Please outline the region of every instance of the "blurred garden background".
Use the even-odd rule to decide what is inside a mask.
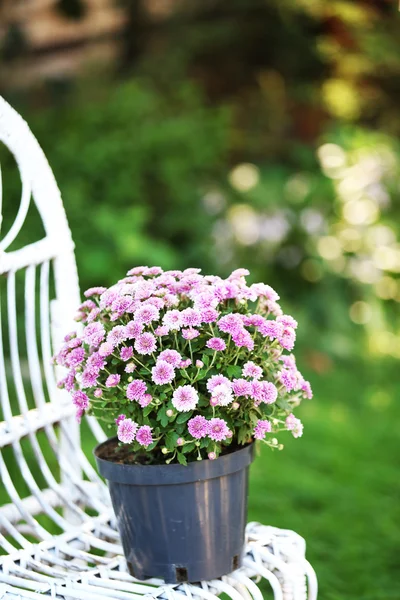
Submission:
[[[400,355],[400,14],[393,0],[4,0],[0,4],[0,91],[28,121],[48,157],[60,187],[76,247],[81,286],[110,285],[135,264],[159,265],[166,269],[194,266],[224,276],[237,267],[250,268],[252,281],[266,281],[280,292],[282,306],[300,322],[296,356],[301,369],[314,386],[314,400],[304,402],[298,413],[306,427],[302,439],[281,439],[286,448],[281,452],[264,451],[253,467],[249,517],[281,527],[294,529],[308,541],[308,557],[318,573],[323,600],[400,599],[399,359]],[[4,232],[17,213],[19,192],[17,178],[5,177]],[[25,242],[37,239],[41,232],[32,213],[31,227],[23,232]],[[17,171],[11,159],[3,150],[0,155],[3,173]]]

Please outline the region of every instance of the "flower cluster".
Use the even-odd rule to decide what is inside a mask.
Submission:
[[[59,385],[71,393],[78,420],[87,412],[106,422],[116,432],[121,444],[130,444],[134,453],[146,452],[152,455],[154,462],[178,462],[185,465],[188,460],[215,459],[223,452],[257,439],[273,447],[281,447],[275,435],[285,430],[291,431],[294,437],[302,436],[303,425],[292,413],[302,398],[312,398],[311,387],[298,370],[292,351],[295,342],[297,323],[291,316],[283,314],[278,302],[279,296],[270,286],[260,283],[247,285],[248,270],[238,268],[227,279],[201,275],[198,269],[165,272],[159,267],[136,267],[111,288],[91,288],[85,292],[86,299],[79,308],[77,319],[83,325],[80,334],[70,332],[54,362],[68,370]]]

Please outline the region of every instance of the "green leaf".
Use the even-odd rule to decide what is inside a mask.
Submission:
[[[183,412],[185,413],[180,413],[176,419],[176,423],[179,424],[181,424],[187,422],[190,418],[192,413],[190,412]]]
[[[195,448],[195,442],[190,442],[192,443],[185,444],[182,449],[182,452],[185,454],[192,452]]]
[[[143,416],[147,417],[153,410],[154,407],[150,405],[147,405],[143,410]]]
[[[227,372],[230,378],[236,378],[240,377],[242,371],[240,366],[238,365],[229,365],[227,368]]]
[[[180,452],[177,452],[177,458],[178,462],[182,465],[187,465],[187,461],[185,456]]]

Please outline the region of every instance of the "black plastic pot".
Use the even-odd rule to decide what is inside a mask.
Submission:
[[[168,583],[191,582],[214,579],[231,572],[241,565],[247,512],[248,474],[249,466],[253,459],[253,444],[212,461],[205,460],[182,465],[128,465],[115,463],[98,457],[104,447],[115,440],[108,440],[94,450],[99,472],[107,479],[124,551],[130,573],[139,580],[158,576]]]

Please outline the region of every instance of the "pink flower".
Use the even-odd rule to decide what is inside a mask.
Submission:
[[[142,409],[149,405],[152,401],[152,397],[150,394],[146,393],[138,400],[138,402]]]
[[[158,326],[155,330],[154,332],[156,336],[160,337],[168,335],[169,331],[169,328],[166,326]]]
[[[195,366],[199,369],[201,369],[204,365],[204,363],[200,360],[196,360]]]
[[[121,343],[123,341],[127,339],[127,335],[126,328],[125,326],[115,326],[108,334],[107,338],[107,342],[112,344],[114,347]]]
[[[191,365],[192,363],[191,359],[185,359],[187,360],[182,360],[179,365],[179,368],[184,369],[185,369]]]
[[[91,296],[99,296],[104,293],[107,289],[108,288],[102,287],[93,287],[91,288],[90,288],[84,292],[84,296],[87,298]]]
[[[136,440],[141,446],[146,447],[153,443],[152,432],[151,434],[152,430],[151,427],[147,425],[142,425],[137,431],[136,436]]]
[[[240,314],[234,313],[230,313],[220,318],[217,325],[220,330],[224,332],[232,335],[239,330],[241,330],[243,326]]]
[[[301,385],[301,389],[303,392],[303,396],[306,398],[311,399],[313,396],[313,394],[310,383],[309,382],[304,380]]]
[[[94,321],[98,317],[101,312],[102,311],[98,308],[95,308],[90,311],[87,316],[87,323],[90,323]]]
[[[124,361],[128,361],[133,355],[133,348],[130,346],[127,347],[125,346],[121,348],[120,353],[120,358]]]
[[[107,379],[105,383],[105,386],[109,388],[114,387],[115,387],[119,384],[121,375],[117,374],[110,374]]]
[[[133,400],[139,400],[146,393],[147,387],[146,383],[141,380],[135,379],[128,385],[126,393],[128,399]]]
[[[120,421],[118,425],[117,436],[119,440],[124,443],[131,443],[134,441],[136,432],[138,428],[138,424],[133,421],[133,420],[129,418],[125,418]]]
[[[212,452],[208,453],[208,459],[210,460],[214,460],[218,457],[217,456],[215,452]]]
[[[218,318],[219,316],[219,312],[213,308],[209,308],[201,310],[201,319],[203,323],[211,323],[215,322]]]
[[[160,385],[168,384],[173,380],[175,376],[175,372],[174,368],[171,364],[164,360],[158,360],[156,364],[152,369],[152,379],[155,384]]]
[[[137,310],[135,314],[135,321],[139,323],[145,324],[149,324],[153,321],[158,320],[160,315],[159,311],[154,305],[150,304],[146,304]]]
[[[153,353],[155,351],[157,344],[156,339],[153,334],[147,332],[139,335],[135,341],[134,345],[135,349],[139,354],[146,355]]]
[[[261,283],[251,284],[250,289],[255,292],[258,297],[264,297],[275,302],[275,301],[279,300],[279,296],[275,290],[271,287],[268,285]]]
[[[191,340],[194,339],[199,336],[199,331],[196,329],[190,328],[186,328],[188,329],[182,329],[182,337],[187,340]]]
[[[119,426],[119,425],[126,417],[126,415],[122,414],[120,414],[115,420],[116,425]]]
[[[231,383],[228,378],[220,374],[210,377],[207,381],[207,389],[211,394],[217,385],[224,384],[231,388]]]
[[[298,324],[297,322],[292,316],[288,315],[281,315],[276,318],[276,321],[282,323],[283,327],[285,328],[289,327],[295,329],[297,328]]]
[[[222,351],[226,349],[226,345],[225,341],[221,338],[217,337],[212,337],[207,341],[206,345],[207,347],[216,351]]]
[[[144,327],[143,324],[135,321],[130,321],[125,327],[126,335],[126,339],[136,339],[142,332]]]
[[[136,366],[133,362],[127,364],[124,370],[128,373],[131,373],[135,371],[137,367]]]
[[[297,438],[302,436],[303,432],[303,425],[299,419],[298,419],[291,413],[286,419],[285,423],[286,425],[287,430],[292,431],[292,433],[293,437]]]
[[[101,357],[105,357],[108,356],[113,353],[114,347],[112,343],[108,342],[105,342],[100,345],[99,350],[98,352]]]
[[[99,398],[101,398],[103,394],[103,390],[99,388],[98,388],[96,389],[95,389],[93,393],[94,397]]]
[[[230,431],[225,420],[220,418],[212,418],[209,422],[209,430],[208,435],[212,440],[217,441],[222,441],[227,438]]]
[[[163,325],[167,326],[170,330],[174,331],[175,330],[179,330],[182,324],[181,318],[181,314],[179,310],[172,310],[166,312],[163,318]]]
[[[279,336],[278,339],[279,342],[282,347],[290,352],[293,348],[295,343],[296,337],[296,333],[294,329],[290,327],[286,327],[283,331],[282,335]]]
[[[273,383],[265,381],[263,381],[262,383],[261,381],[262,387],[262,391],[260,401],[267,404],[271,404],[275,402],[277,398],[278,394],[278,391],[276,387]]]
[[[82,338],[87,344],[91,346],[98,347],[103,340],[105,336],[105,331],[104,327],[101,323],[92,323],[86,326],[83,331]]]
[[[280,337],[283,333],[284,328],[282,324],[274,320],[266,320],[263,324],[259,326],[258,330],[263,337],[268,337],[272,340]]]
[[[179,367],[182,359],[181,355],[176,350],[170,349],[169,349],[162,351],[158,356],[158,360],[162,360],[167,362],[173,366],[175,367]]]
[[[258,420],[253,433],[255,438],[258,439],[264,439],[266,434],[266,433],[271,432],[272,426],[271,428],[271,423],[267,420]]]
[[[172,404],[178,411],[182,412],[186,412],[194,409],[197,405],[199,398],[198,393],[195,388],[189,385],[185,385],[177,388],[174,392],[172,398]]]
[[[212,398],[213,402],[212,405],[217,406],[215,405],[226,406],[232,403],[233,399],[232,391],[231,386],[223,383],[218,385],[213,389],[212,394]]]
[[[246,380],[246,379],[241,378],[239,379],[234,379],[232,383],[232,386],[234,394],[239,397],[242,396],[250,396],[252,393],[252,388],[251,383]]]
[[[250,350],[254,350],[254,341],[251,336],[249,332],[243,328],[239,329],[232,333],[232,339],[237,347],[245,347]]]
[[[206,437],[208,434],[209,428],[209,424],[206,418],[200,415],[188,420],[188,430],[191,436],[196,439],[200,439]]]
[[[73,393],[72,398],[73,403],[76,407],[80,409],[85,410],[89,407],[89,399],[85,392],[79,391],[77,391]]]
[[[87,368],[83,371],[80,384],[82,388],[86,388],[93,387],[98,384],[97,380],[99,373],[98,371],[94,371],[94,372]]]
[[[256,314],[252,314],[254,315],[245,315],[242,317],[243,323],[245,326],[249,326],[258,327],[265,323],[266,322],[265,318],[260,315]]]
[[[198,327],[201,323],[201,316],[200,312],[192,308],[185,308],[181,313],[181,322],[183,326],[190,327]]]
[[[75,348],[66,356],[65,361],[65,365],[72,368],[77,366],[82,363],[85,357],[85,351],[82,347],[78,347],[76,348]]]
[[[283,368],[279,374],[279,380],[285,387],[287,391],[291,391],[295,389],[297,385],[297,377],[296,373],[292,370],[284,369]]]
[[[261,367],[257,366],[254,362],[250,361],[246,363],[245,363],[243,367],[243,376],[246,377],[256,379],[260,379],[262,376],[263,372]]]

